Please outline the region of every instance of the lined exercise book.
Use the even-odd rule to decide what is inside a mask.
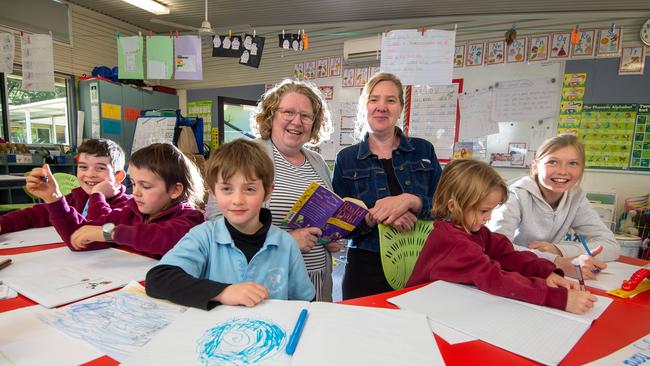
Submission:
[[[41,251],[7,256],[12,259],[12,264],[0,271],[0,281],[19,293],[44,306],[50,308],[72,302],[124,286],[131,280],[141,281],[145,279],[147,271],[159,262],[154,259],[112,248],[82,252],[74,252],[65,247]],[[0,255],[0,260],[6,257]]]
[[[400,308],[425,314],[431,319],[504,349],[544,364],[556,365],[560,362],[588,329],[593,321],[601,315],[613,299],[599,296],[594,308],[584,315],[577,315],[555,309],[531,304],[489,294],[473,287],[440,281],[436,282],[388,300]]]

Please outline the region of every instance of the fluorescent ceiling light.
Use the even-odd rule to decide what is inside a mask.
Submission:
[[[160,15],[169,14],[170,12],[169,8],[155,1],[151,0],[122,0],[128,3],[155,14]]]

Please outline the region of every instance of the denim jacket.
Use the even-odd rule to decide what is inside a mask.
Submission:
[[[337,154],[332,181],[334,190],[340,197],[353,197],[361,200],[371,209],[377,200],[390,196],[387,175],[377,155],[373,154],[370,150],[368,142],[368,133],[363,140],[356,144],[345,148]],[[399,145],[392,153],[392,166],[403,193],[408,193],[418,196],[422,203],[422,207],[417,216],[421,218],[431,218],[432,198],[440,177],[442,169],[438,161],[432,144],[424,139],[405,137],[399,128],[395,128],[401,140]],[[364,223],[350,234],[351,241],[351,247],[365,249],[379,253],[379,233],[377,227],[370,229]]]

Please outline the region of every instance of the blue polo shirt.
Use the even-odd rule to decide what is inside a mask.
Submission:
[[[289,234],[273,225],[269,229],[263,246],[253,257],[249,264],[242,251],[237,248],[226,227],[224,218],[214,221],[208,221],[191,229],[160,261],[159,265],[171,265],[180,267],[188,274],[197,278],[207,279],[222,283],[233,284],[245,282],[254,282],[265,286],[269,292],[269,298],[284,300],[312,300],[315,295],[315,290],[307,274],[303,258],[295,241]]]

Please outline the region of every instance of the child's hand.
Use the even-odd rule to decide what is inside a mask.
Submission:
[[[296,229],[290,232],[290,234],[294,239],[297,243],[301,252],[306,253],[310,251],[317,244],[317,240],[318,236],[322,235],[321,229],[314,227],[307,227],[305,228]]]
[[[105,241],[101,226],[85,225],[75,231],[71,236],[71,244],[73,248],[77,250],[81,250],[85,248],[89,243],[101,241]]]
[[[601,271],[607,267],[607,265],[599,260],[593,257],[583,255],[577,257],[581,257],[581,266],[584,280],[594,279],[597,277],[597,273],[592,272],[596,268],[600,268]],[[557,256],[554,262],[558,268],[562,269],[566,275],[573,278],[577,278],[576,267],[572,262],[575,257],[570,257],[568,258]]]
[[[597,300],[595,296],[588,291],[568,290],[568,294],[567,303],[565,310],[572,313],[577,314],[582,314],[586,313],[589,309],[593,308],[594,304]]]
[[[247,282],[245,283],[233,284],[225,288],[219,295],[215,296],[212,300],[217,301],[225,305],[243,305],[249,307],[253,307],[268,297],[268,290],[263,286],[253,282]]]
[[[579,284],[573,281],[570,281],[556,273],[552,273],[546,278],[546,282],[549,287],[562,287],[568,289],[572,289],[579,290]]]
[[[46,203],[51,203],[57,201],[63,196],[60,191],[57,183],[51,172],[48,164],[44,164],[42,168],[33,168],[30,175],[26,177],[26,187],[29,192],[41,199]]]
[[[528,244],[528,249],[534,249],[538,250],[542,252],[547,252],[552,253],[558,255],[562,255],[562,254],[558,248],[553,244],[548,242],[540,241],[534,241]]]
[[[94,186],[91,193],[102,193],[107,200],[115,196],[120,192],[119,185],[108,181],[102,181]]]

